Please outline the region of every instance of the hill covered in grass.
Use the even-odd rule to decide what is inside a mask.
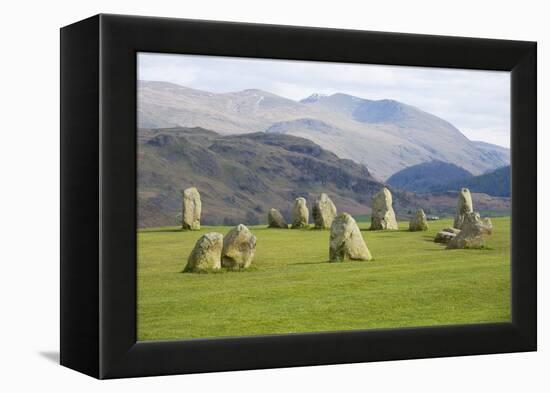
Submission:
[[[473,176],[470,172],[454,164],[442,161],[434,160],[409,167],[397,172],[388,179],[387,183],[394,187],[414,192],[429,192],[436,186],[447,184],[452,181],[462,180]]]
[[[472,192],[483,193],[494,196],[506,197],[510,197],[511,191],[511,187],[510,178],[511,174],[510,170],[510,166],[505,166],[485,174],[457,180],[431,187],[430,191],[438,192],[442,192],[450,190],[455,190],[464,187],[469,188]]]

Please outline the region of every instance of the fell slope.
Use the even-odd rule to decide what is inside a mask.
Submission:
[[[188,88],[165,82],[138,81],[138,123],[140,128],[185,127],[200,127],[213,130],[223,135],[251,133],[263,131],[297,136],[306,138],[337,155],[367,166],[374,177],[382,180],[407,167],[429,161],[438,160],[456,164],[476,175],[503,165],[502,160],[506,159],[506,152],[496,153],[467,139],[459,130],[444,120],[412,106],[392,100],[370,100],[339,93],[328,96],[314,95],[299,102],[287,99],[268,92],[256,89],[217,94]]]
[[[181,190],[194,185],[200,190],[203,203],[203,223],[213,225],[243,222],[249,224],[264,222],[269,208],[276,207],[288,218],[294,198],[301,196],[306,197],[311,212],[311,205],[320,192],[327,192],[341,212],[363,215],[368,214],[371,198],[383,185],[373,178],[367,168],[352,161],[340,158],[311,141],[288,135],[272,133],[259,133],[225,136],[200,128],[175,128],[155,130],[140,130],[138,145],[138,218],[140,227],[174,225],[181,208]],[[394,196],[395,206],[398,211],[410,205],[407,195],[398,193]]]

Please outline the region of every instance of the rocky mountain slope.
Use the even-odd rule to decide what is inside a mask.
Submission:
[[[510,161],[506,152],[497,154],[494,150],[468,140],[461,132],[448,122],[414,107],[392,100],[368,100],[339,93],[328,96],[314,95],[299,102],[287,99],[268,92],[253,89],[237,92],[217,94],[188,88],[165,82],[138,81],[138,123],[140,128],[183,127],[200,127],[213,130],[223,135],[262,132],[293,135],[308,139],[342,158],[346,158],[367,166],[374,177],[383,180],[402,169],[425,162],[439,160],[456,164],[476,175],[506,164]]]
[[[273,133],[259,133],[225,136],[200,128],[174,128],[176,129],[141,130],[138,145],[138,214],[140,227],[174,225],[176,216],[181,210],[181,190],[194,185],[200,190],[203,205],[203,222],[207,224],[227,224],[241,222],[252,224],[265,221],[268,209],[275,206],[289,219],[292,203],[296,197],[301,196],[307,198],[310,209],[315,198],[322,192],[328,193],[340,210],[357,215],[368,215],[371,197],[383,186],[373,178],[365,167],[350,160],[340,159],[334,154],[307,140],[292,136]],[[411,204],[405,192],[394,196],[397,211],[402,211]]]

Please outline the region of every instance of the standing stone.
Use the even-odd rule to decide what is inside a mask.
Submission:
[[[217,270],[221,268],[221,256],[223,244],[223,235],[215,232],[211,232],[203,235],[198,239],[191,253],[188,258],[187,264],[184,270],[186,272],[198,272],[212,270]]]
[[[240,224],[231,230],[225,237],[223,242],[222,259],[222,266],[232,270],[237,270],[247,268],[251,265],[255,253],[256,245],[256,238],[245,225]]]
[[[309,212],[305,198],[299,197],[295,199],[294,205],[292,211],[292,224],[291,229],[308,228]]]
[[[371,230],[397,230],[398,226],[392,204],[392,195],[388,188],[384,187],[381,191],[376,194],[373,199],[372,204]]]
[[[459,193],[458,197],[457,208],[453,226],[458,229],[462,229],[463,222],[466,215],[473,212],[473,204],[470,192],[468,188],[462,188]]]
[[[489,218],[481,219],[479,213],[471,212],[466,214],[465,213],[461,231],[454,238],[450,240],[447,246],[448,249],[481,248],[484,246],[484,240],[486,236],[492,234],[493,227]]]
[[[198,191],[195,187],[191,187],[184,190],[183,195],[182,218],[182,228],[188,230],[200,230],[201,202],[200,195]]]
[[[371,254],[353,217],[347,213],[343,213],[334,219],[330,231],[329,256],[330,262],[338,262],[346,260],[372,260]]]
[[[424,209],[418,209],[416,212],[415,216],[410,220],[409,225],[409,231],[424,231],[428,230],[428,225],[426,216],[423,210]]]
[[[271,228],[283,228],[288,229],[288,225],[282,215],[277,209],[271,208],[268,213],[268,227]]]
[[[315,202],[313,206],[312,213],[314,220],[316,229],[329,229],[331,226],[333,221],[337,214],[337,210],[334,204],[331,200],[326,193],[322,193],[318,199]]]

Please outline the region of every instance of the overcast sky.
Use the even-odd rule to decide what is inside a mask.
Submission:
[[[254,59],[205,56],[140,53],[138,57],[138,79],[143,80],[172,82],[184,86],[216,93],[236,91],[255,88],[265,90],[290,99],[299,100],[314,93],[331,94],[340,92],[368,99],[393,99],[409,104],[436,115],[452,123],[470,139],[483,141],[509,147],[510,141],[510,76],[509,72],[442,69],[437,68],[371,65],[319,62]]]

